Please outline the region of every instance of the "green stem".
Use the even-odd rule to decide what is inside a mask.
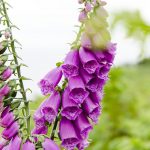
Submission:
[[[75,48],[79,48],[80,47],[79,42],[81,35],[83,31],[84,24],[82,23],[79,29],[77,36],[75,40],[72,44],[72,49]]]
[[[17,69],[18,78],[19,78],[20,87],[22,90],[21,89],[22,99],[23,97],[25,107],[26,115],[27,121],[26,119],[26,124],[28,135],[30,135],[30,118],[29,105],[29,101],[27,99],[25,90],[22,78],[20,77],[22,77],[20,68],[17,57],[15,47],[14,41],[12,33],[12,30],[11,33],[11,38],[10,36],[11,43],[11,47],[14,60],[15,64],[18,66]],[[11,28],[8,15],[7,12],[7,11],[4,0],[1,0],[3,8],[4,13],[6,20],[7,27],[10,28],[11,31]]]

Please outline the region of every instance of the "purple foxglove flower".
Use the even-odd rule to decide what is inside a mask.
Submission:
[[[105,83],[106,83],[106,79],[101,79],[96,77],[92,79],[86,84],[87,89],[88,89],[92,92],[102,91],[103,88]]]
[[[96,77],[93,75],[89,74],[82,68],[80,68],[80,73],[82,77],[84,82],[86,85],[87,89],[88,89],[93,92],[95,92],[101,90],[102,90],[103,85],[105,84],[105,80],[104,79],[100,79]]]
[[[8,141],[4,139],[1,139],[0,144],[0,150],[2,150],[5,145],[6,145]]]
[[[15,118],[13,112],[10,112],[10,108],[8,107],[6,107],[2,113],[0,117],[0,126],[4,127],[2,128],[7,128],[8,127],[14,122]]]
[[[10,89],[8,85],[3,86],[0,90],[0,96],[6,96],[10,91]]]
[[[45,127],[45,122],[46,122],[44,118],[44,117],[41,112],[41,108],[44,102],[43,102],[39,108],[38,108],[34,114],[33,118],[35,122],[36,128],[39,129],[43,127],[44,125]]]
[[[79,137],[78,137],[75,129],[71,121],[67,119],[64,117],[63,117],[60,122],[59,128],[59,132],[62,142],[62,146],[67,149],[71,150],[75,148],[80,141]]]
[[[83,150],[89,146],[89,143],[87,139],[86,139],[82,141],[77,145],[78,150]]]
[[[83,103],[82,105],[84,110],[89,117],[90,118],[91,118],[94,123],[97,123],[98,122],[98,118],[101,112],[101,108],[99,104],[95,103],[91,100],[92,99],[88,97]]]
[[[81,46],[85,48],[91,49],[91,41],[89,37],[84,33],[83,33],[81,37]]]
[[[106,64],[106,65],[101,66],[103,67],[97,68],[96,73],[98,77],[98,78],[103,79],[107,79],[108,74],[110,70],[111,66],[110,64]]]
[[[1,76],[2,80],[7,80],[9,77],[10,79],[10,77],[12,74],[13,73],[11,69],[9,67],[5,70],[4,71]]]
[[[43,149],[46,150],[60,150],[60,149],[56,143],[53,143],[55,142],[50,139],[46,138],[44,142],[42,144]]]
[[[22,150],[35,150],[35,145],[31,142],[29,140],[25,142],[22,146]]]
[[[35,126],[35,128],[31,131],[33,132],[31,132],[33,136],[36,135],[44,134],[45,136],[48,132],[48,127],[46,126],[39,127]],[[35,142],[39,141],[38,140],[37,137],[34,137]]]
[[[70,91],[69,98],[71,99],[78,104],[84,103],[83,102],[87,97],[89,94],[90,93],[85,90],[85,86],[80,76],[75,76],[70,78],[69,79],[69,87]]]
[[[75,120],[76,118],[82,111],[76,103],[72,101],[69,97],[69,91],[70,93],[68,86],[64,91],[62,97],[62,110],[61,115],[65,117],[70,120]]]
[[[21,138],[20,137],[16,135],[10,142],[9,145],[9,150],[20,150],[21,146]]]
[[[50,71],[39,83],[39,87],[40,87],[43,94],[44,95],[45,95],[49,94],[55,90],[55,88],[60,81],[62,76],[62,72],[60,67],[58,68],[56,68]]]
[[[99,63],[104,65],[108,63],[112,64],[114,60],[116,48],[116,44],[112,43],[108,43],[107,47],[105,47],[107,48],[101,51],[95,51],[94,53],[97,59],[97,60]]]
[[[90,131],[93,129],[89,121],[84,113],[81,113],[75,121],[76,122],[74,122],[76,127],[77,127],[79,134],[83,139],[87,138]]]
[[[93,102],[99,104],[101,101],[103,97],[103,91],[98,92],[100,91],[96,92],[93,93],[92,91],[90,94],[90,98],[92,98]]]
[[[56,117],[57,116],[61,101],[61,98],[59,92],[56,92],[52,93],[50,97],[46,100],[44,101],[41,107],[41,112],[47,122],[52,123]]]
[[[92,52],[89,51],[91,50],[86,50],[85,48],[81,47],[79,51],[79,53],[80,59],[83,65],[83,67],[89,74],[93,74],[96,70],[98,67],[98,63],[94,56]]]
[[[2,133],[2,137],[5,139],[8,139],[9,140],[17,134],[19,129],[19,126],[17,122],[15,122],[8,127],[9,128],[4,129]]]
[[[92,7],[90,3],[88,1],[85,5],[85,10],[86,12],[90,12],[92,9]]]
[[[79,64],[79,54],[78,50],[71,50],[67,55],[65,59],[63,66],[62,64],[62,69],[64,73],[65,77],[69,78],[69,77],[78,75],[78,70],[79,66],[78,68]]]
[[[83,22],[87,19],[87,15],[86,11],[82,10],[79,15],[79,19],[77,19],[81,22]]]

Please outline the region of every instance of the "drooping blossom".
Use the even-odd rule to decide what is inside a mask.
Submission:
[[[87,89],[88,89],[92,92],[96,92],[102,90],[103,87],[105,83],[105,79],[101,79],[93,75],[89,74],[82,68],[80,69],[80,73],[82,77]]]
[[[78,150],[83,150],[89,146],[89,141],[86,139],[82,140],[77,146]]]
[[[8,146],[9,147],[8,150],[20,150],[21,148],[21,142],[22,142],[21,138],[17,135],[16,136],[12,138]]]
[[[57,115],[58,114],[59,106],[60,108],[61,98],[59,92],[53,92],[49,98],[43,102],[42,106],[41,107],[41,112],[47,122],[52,123]]]
[[[11,70],[9,66],[8,69],[7,67],[1,75],[1,79],[5,81],[6,80],[9,78],[11,77],[9,76],[11,76],[13,72],[12,73],[12,68]]]
[[[56,143],[53,143],[55,142],[50,139],[46,138],[45,138],[44,142],[42,144],[43,149],[46,150],[60,150],[60,149]]]
[[[68,78],[72,76],[74,76],[78,75],[79,71],[78,72],[79,66],[79,57],[78,50],[71,50],[67,55],[64,62],[62,66],[62,70],[63,70],[65,76]]]
[[[5,128],[2,132],[2,136],[4,139],[8,139],[9,140],[17,134],[19,130],[19,126],[17,122],[15,120],[15,122],[11,124],[8,128]]]
[[[8,85],[4,85],[0,90],[0,96],[6,96],[10,91],[10,87]]]
[[[84,139],[88,137],[89,132],[93,129],[87,117],[84,113],[81,113],[74,122],[76,127],[77,127],[78,130],[77,130],[80,136]]]
[[[94,123],[97,123],[98,122],[98,118],[101,112],[101,108],[99,104],[95,103],[89,96],[83,103],[82,105],[84,110],[85,113],[86,111],[86,113],[89,117],[90,118],[91,118]]]
[[[80,141],[79,137],[77,135],[76,131],[72,122],[64,117],[63,117],[60,122],[59,128],[59,132],[62,143],[62,146],[67,149],[71,150],[75,148]]]
[[[70,91],[69,98],[71,99],[78,104],[84,103],[83,102],[89,94],[89,93],[90,92],[86,91],[85,86],[80,76],[76,76],[69,78],[69,87]]]
[[[55,88],[59,82],[62,76],[62,71],[60,67],[56,68],[50,71],[39,83],[39,87],[40,87],[43,94],[44,95],[45,95],[49,94],[55,90]]]
[[[90,93],[90,97],[93,101],[95,103],[99,104],[101,101],[103,97],[103,91],[100,91],[96,92],[92,92]]]
[[[91,51],[84,49],[86,48],[81,47],[79,51],[80,60],[81,60],[83,67],[89,74],[91,74],[95,73],[95,72],[98,67],[98,63],[93,54]]]
[[[28,140],[22,145],[22,150],[35,150],[35,145],[33,143]]]
[[[10,112],[10,108],[8,107],[6,107],[3,111],[0,116],[0,126],[4,128],[7,128],[14,122],[15,118],[13,112]]]
[[[75,120],[82,111],[79,107],[74,101],[69,98],[69,91],[70,93],[68,86],[64,91],[62,97],[62,108],[61,115],[65,117],[70,120]]]

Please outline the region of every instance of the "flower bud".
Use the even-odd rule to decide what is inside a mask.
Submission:
[[[85,5],[85,10],[86,12],[90,12],[92,9],[92,7],[90,3],[88,1]]]
[[[9,78],[10,78],[10,77],[12,74],[13,73],[11,69],[8,67],[8,68],[4,70],[4,71],[1,75],[1,79],[5,81]]]
[[[80,22],[84,22],[87,18],[87,12],[86,14],[85,10],[82,10],[79,15],[79,20]]]

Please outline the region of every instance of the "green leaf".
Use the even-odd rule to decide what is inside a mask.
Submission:
[[[33,80],[31,79],[23,76],[19,79],[24,80]]]

